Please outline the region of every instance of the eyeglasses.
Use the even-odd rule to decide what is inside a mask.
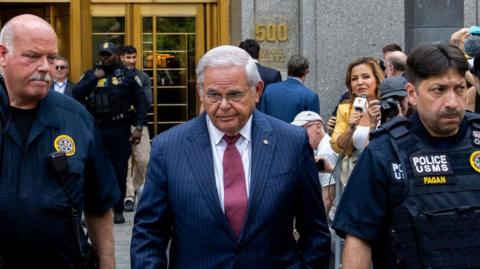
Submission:
[[[63,65],[59,65],[55,66],[55,69],[58,70],[63,70],[67,69],[67,66]]]
[[[223,96],[217,93],[206,93],[205,95],[209,101],[209,102],[214,103],[216,103],[220,101],[225,98],[227,102],[240,102],[245,95],[245,93],[237,92],[233,92],[235,93],[229,93],[225,96]]]

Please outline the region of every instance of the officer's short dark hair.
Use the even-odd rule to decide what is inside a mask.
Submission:
[[[253,59],[257,59],[259,58],[260,46],[255,40],[251,39],[246,39],[239,44],[239,47],[243,49],[248,52]]]
[[[288,76],[301,77],[303,77],[307,72],[309,68],[309,62],[305,57],[298,55],[293,55],[288,61],[287,66],[288,72]]]
[[[121,55],[128,54],[132,54],[137,53],[137,51],[135,47],[131,45],[127,45],[123,47],[121,51]]]
[[[441,44],[423,44],[418,46],[412,50],[407,59],[406,79],[417,88],[420,82],[430,77],[443,74],[449,69],[452,68],[457,71],[460,75],[464,77],[469,66],[465,56],[459,48],[448,44],[443,43]]]
[[[403,51],[400,45],[399,45],[395,43],[391,43],[393,44],[389,44],[383,47],[382,50],[383,54],[385,54],[387,52],[399,51],[403,52]]]

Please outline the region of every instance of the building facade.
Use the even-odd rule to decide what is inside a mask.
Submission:
[[[26,13],[36,14],[50,22],[58,34],[60,53],[71,61],[70,77],[72,81],[78,81],[82,73],[97,62],[98,47],[105,41],[112,41],[119,45],[132,44],[139,50],[137,65],[152,77],[154,104],[149,114],[149,125],[152,136],[198,114],[199,102],[195,88],[195,67],[198,60],[208,49],[223,44],[237,45],[246,38],[256,39],[262,47],[260,63],[279,69],[286,79],[286,61],[294,54],[301,54],[310,60],[310,72],[305,83],[319,94],[322,117],[330,116],[339,98],[345,91],[345,69],[349,62],[358,57],[371,56],[382,59],[382,46],[391,43],[398,43],[408,52],[418,43],[447,41],[451,33],[464,26],[478,25],[480,9],[478,0],[388,0],[384,1],[362,0],[144,0],[0,0],[0,25],[16,15]]]

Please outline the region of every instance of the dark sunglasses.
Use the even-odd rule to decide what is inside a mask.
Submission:
[[[58,70],[63,70],[67,69],[67,66],[63,65],[62,65],[55,66],[55,69]]]

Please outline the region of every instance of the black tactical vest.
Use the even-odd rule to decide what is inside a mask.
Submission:
[[[125,68],[117,67],[111,73],[107,73],[105,78],[99,79],[95,88],[91,95],[87,97],[87,108],[94,117],[98,125],[106,127],[125,125],[131,121],[131,116],[130,109],[133,98],[132,87],[131,83],[135,83],[133,77],[125,75]]]
[[[392,210],[390,235],[393,244],[394,256],[390,268],[449,268],[453,269],[468,268],[480,268],[480,116],[468,113],[466,117],[468,124],[466,134],[460,142],[447,150],[434,147],[424,142],[409,131],[404,123],[394,124],[387,129],[391,136],[392,144],[402,165],[404,181],[392,183],[392,191],[397,193],[397,197],[391,195],[393,200],[400,199],[399,205]]]

